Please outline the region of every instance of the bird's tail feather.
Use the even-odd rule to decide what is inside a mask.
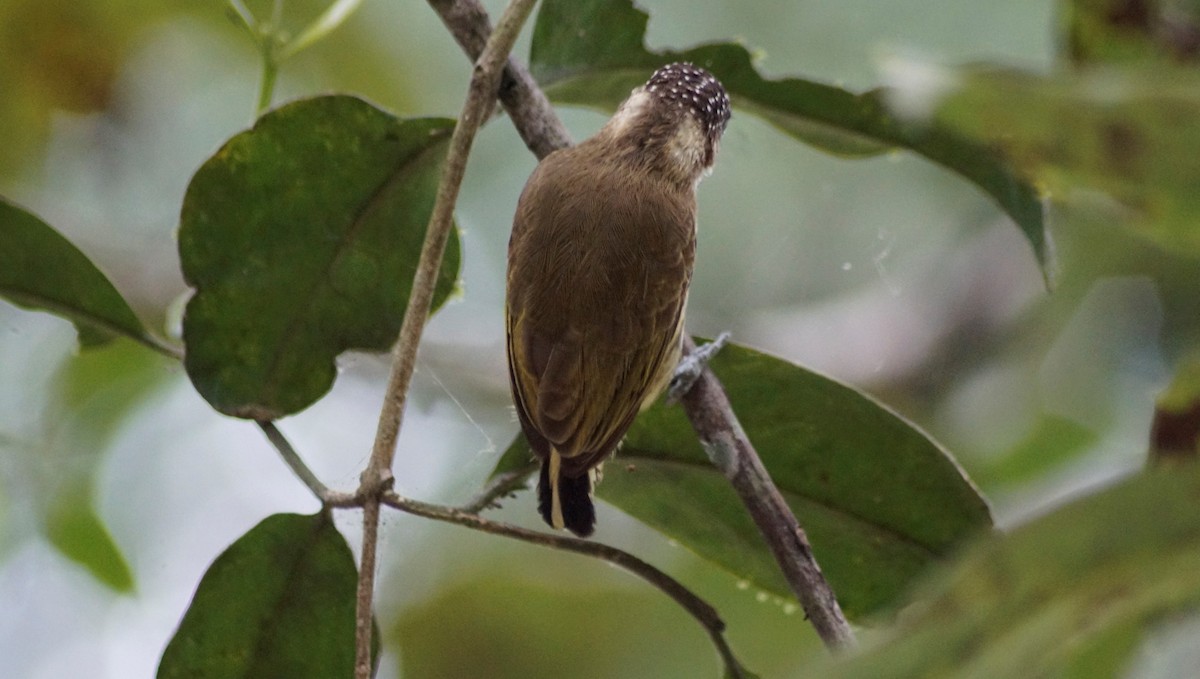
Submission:
[[[539,485],[539,511],[547,523],[557,529],[565,528],[582,537],[590,536],[594,530],[595,514],[592,498],[592,476],[589,472],[577,477],[572,477],[562,473],[560,456],[557,450],[552,449],[549,458],[542,463]]]

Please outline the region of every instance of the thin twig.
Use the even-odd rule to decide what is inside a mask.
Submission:
[[[826,646],[834,651],[856,646],[855,636],[813,554],[805,533],[772,480],[734,415],[727,396],[714,374],[706,369],[690,390],[682,395],[681,401],[697,434],[711,461],[725,474],[765,539],[803,609]],[[698,349],[690,337],[685,337],[684,354],[692,354]]]
[[[811,552],[806,536],[789,508],[782,499],[741,427],[717,378],[706,368],[695,387],[682,400],[687,416],[711,453],[728,455],[737,465],[737,472],[729,479],[758,525],[805,611],[827,647],[834,650],[856,645],[854,634]],[[531,151],[540,159],[556,148],[569,145],[569,138],[553,109],[525,69],[510,58],[504,87],[500,96],[510,117]],[[428,0],[469,55],[489,31],[486,12],[477,0]],[[689,338],[687,349],[695,349]]]
[[[363,538],[356,592],[355,638],[356,642],[355,667],[355,679],[371,679],[373,662],[371,655],[371,645],[373,613],[372,609],[374,580],[376,571],[380,501],[379,496],[368,496],[363,501]]]
[[[256,420],[256,424],[262,430],[288,466],[293,472],[310,490],[324,505],[331,492],[327,486],[319,480],[272,421],[266,420]]]
[[[377,513],[381,503],[418,516],[460,525],[468,528],[596,558],[619,566],[664,592],[691,614],[707,632],[728,671],[728,676],[740,678],[748,676],[734,655],[723,634],[724,624],[713,607],[671,576],[625,551],[600,543],[567,536],[534,531],[479,517],[478,512],[492,505],[496,499],[523,485],[534,467],[530,465],[498,476],[475,498],[460,508],[447,507],[404,498],[393,492],[385,492],[382,497],[366,498],[358,493],[340,493],[329,489],[317,479],[279,429],[270,421],[257,421],[259,426],[292,470],[328,508],[350,508],[374,506]],[[373,570],[377,557],[377,533],[364,540],[363,563],[369,563]],[[362,620],[356,620],[356,634],[371,634],[370,616]],[[378,526],[378,516],[373,521],[365,525]],[[361,621],[366,627],[357,627]]]
[[[492,479],[478,494],[465,504],[459,507],[458,511],[465,513],[477,514],[490,508],[496,507],[498,499],[509,495],[525,486],[529,477],[537,467],[531,463],[518,469],[503,473]]]
[[[555,113],[548,100],[524,65],[517,58],[509,57],[505,66],[499,92],[499,98],[527,147],[540,159],[555,150],[572,145],[572,137]],[[478,59],[492,30],[487,12],[477,0],[428,0],[428,4],[434,9],[467,55],[472,59]]]
[[[737,661],[723,634],[724,624],[716,609],[669,575],[626,551],[605,544],[564,535],[536,531],[505,523],[482,518],[478,514],[404,498],[393,492],[386,492],[382,499],[384,504],[408,513],[426,518],[456,524],[477,530],[563,551],[569,551],[599,559],[620,567],[643,579],[670,597],[689,613],[707,632],[727,667],[729,676],[746,677],[744,670]]]
[[[393,358],[393,364],[370,460],[361,477],[360,495],[364,498],[364,545],[360,570],[356,616],[356,678],[368,679],[370,674],[370,635],[374,573],[374,558],[380,494],[389,489],[392,479],[391,469],[417,350],[429,312],[445,248],[452,225],[453,212],[465,170],[467,158],[478,128],[488,117],[496,99],[502,67],[536,0],[511,0],[474,67],[467,98],[453,133],[429,224]]]
[[[253,36],[258,34],[257,22],[253,15],[245,6],[241,0],[228,0],[229,6],[240,21],[242,26]]]
[[[364,496],[360,493],[343,493],[332,490],[322,482],[305,462],[272,420],[255,420],[256,424],[263,432],[289,468],[321,503],[327,507],[348,508],[364,506]],[[496,476],[477,494],[454,511],[466,514],[478,514],[488,509],[495,508],[499,499],[511,494],[525,486],[529,477],[536,468],[532,463]]]

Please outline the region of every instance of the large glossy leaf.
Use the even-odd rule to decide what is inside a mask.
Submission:
[[[336,375],[335,358],[347,349],[386,350],[395,339],[407,302],[453,121],[442,119],[400,120],[352,96],[328,96],[296,102],[266,114],[252,129],[231,139],[195,173],[184,200],[179,237],[183,274],[196,291],[184,314],[187,371],[199,392],[218,410],[236,416],[263,419],[275,418],[305,409],[328,391]],[[448,244],[434,309],[451,293],[458,273],[459,247],[456,233]]]
[[[814,552],[847,614],[856,617],[894,605],[911,580],[953,549],[963,539],[992,526],[988,506],[949,455],[919,429],[861,392],[771,356],[738,346],[727,346],[712,363],[749,438],[811,540]],[[790,591],[768,549],[727,481],[708,460],[681,409],[659,403],[639,416],[596,491],[599,496],[758,587],[790,597]],[[529,459],[528,445],[520,436],[503,456],[497,472],[519,467]]]
[[[960,174],[988,193],[1022,230],[1044,267],[1049,263],[1050,249],[1047,241],[1044,204],[1038,192],[985,147],[946,128],[894,116],[886,104],[887,93],[881,89],[858,95],[830,85],[796,78],[766,80],[757,71],[745,46],[732,43],[710,44],[683,51],[649,52],[643,44],[648,15],[633,6],[631,0],[545,0],[537,16],[530,56],[531,70],[552,100],[611,109],[646,79],[654,67],[674,61],[689,61],[709,69],[725,84],[735,108],[757,115],[788,134],[835,153],[852,156],[871,155],[895,148],[909,149]]]
[[[310,516],[281,514],[268,517],[223,552],[207,570],[188,609],[160,661],[157,679],[324,679],[353,676],[355,653],[355,595],[357,575],[352,552],[326,512]]]
[[[136,315],[113,285],[81,251],[39,218],[0,197],[0,295],[19,306],[52,312],[77,324],[81,344],[86,347],[100,344],[116,335],[125,335],[143,342],[152,342]]]
[[[1134,652],[1151,633],[1165,629],[1200,609],[1200,512],[1195,511],[1200,493],[1200,470],[1194,465],[1173,467],[1142,475],[976,547],[947,576],[929,589],[930,599],[889,634],[885,641],[837,670],[820,672],[820,676],[891,679],[955,677],[1024,678],[1034,676],[1098,679],[1124,676]]]
[[[1023,173],[1069,201],[1074,195],[1094,205],[1097,192],[1102,192],[1122,203],[1122,209],[1114,211],[1115,222],[1131,228],[1169,250],[1187,256],[1200,256],[1200,194],[1194,188],[1200,184],[1200,129],[1193,123],[1200,115],[1200,72],[1158,67],[1151,69],[1092,69],[1080,74],[1069,73],[1046,76],[1006,70],[975,70],[956,74],[958,86],[941,100],[934,115],[942,125],[996,149]]]

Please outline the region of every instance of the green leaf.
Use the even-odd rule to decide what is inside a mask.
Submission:
[[[1200,608],[1200,515],[1195,508],[1200,492],[1200,469],[1193,465],[1156,470],[1074,503],[1002,537],[991,538],[968,553],[949,575],[928,588],[929,600],[891,632],[883,642],[834,671],[820,672],[821,676],[889,679],[943,677],[1023,678],[1035,675],[1087,679],[1123,676],[1131,656],[1152,628]]]
[[[724,83],[735,108],[757,115],[788,134],[833,153],[850,156],[874,155],[897,147],[913,151],[965,177],[991,196],[1022,230],[1046,271],[1052,256],[1047,239],[1044,203],[1037,190],[985,147],[940,126],[900,119],[889,111],[885,89],[856,95],[840,88],[797,78],[766,80],[757,71],[746,48],[734,43],[709,44],[683,51],[649,52],[643,44],[648,15],[626,0],[544,0],[535,25],[530,61],[533,74],[554,101],[613,109],[635,87],[644,83],[655,67],[674,61],[689,61],[708,69]]]
[[[161,658],[157,679],[324,679],[353,676],[355,653],[355,596],[357,575],[353,554],[326,511],[313,515],[278,514],[267,518],[226,549],[207,570],[187,611]]]
[[[1156,66],[1153,70],[1093,69],[1083,73],[1065,73],[1045,76],[1006,70],[968,70],[957,74],[958,88],[943,97],[934,114],[941,125],[996,149],[1020,171],[1065,200],[1078,195],[1086,205],[1094,205],[1097,190],[1121,202],[1125,209],[1114,212],[1115,221],[1170,251],[1188,257],[1200,256],[1200,194],[1194,189],[1200,182],[1200,130],[1192,123],[1200,114],[1200,73]]]
[[[108,447],[118,429],[134,409],[152,397],[167,380],[175,375],[177,363],[160,355],[149,353],[127,341],[118,340],[98,350],[69,357],[54,378],[52,410],[46,418],[52,436],[61,440],[69,455],[78,455],[80,446],[87,445],[96,450]]]
[[[153,343],[136,315],[114,286],[84,254],[51,227],[30,213],[0,198],[0,296],[24,308],[48,311],[71,321],[77,325],[81,346],[88,347],[99,345],[118,335],[124,335],[144,343]]]
[[[994,491],[997,487],[1024,483],[1041,477],[1049,471],[1061,467],[1070,461],[1077,459],[1097,443],[1099,437],[1096,432],[1070,419],[1049,414],[1045,414],[1040,417],[1031,431],[1011,449],[996,458],[979,461],[973,476],[980,484]]]
[[[197,171],[184,198],[179,239],[184,278],[196,289],[183,317],[187,372],[201,395],[219,411],[239,417],[273,419],[305,409],[328,391],[336,375],[335,358],[346,349],[386,350],[395,339],[406,307],[453,122],[445,119],[400,120],[352,96],[326,96],[292,103],[264,115],[253,128],[234,137]],[[453,290],[459,266],[459,243],[455,233],[447,247],[433,308],[439,307]]]
[[[743,427],[774,480],[808,534],[816,556],[848,616],[857,617],[895,605],[910,582],[967,537],[991,527],[990,513],[983,498],[947,453],[917,428],[861,392],[776,358],[732,344],[723,349],[710,365],[722,382]],[[765,543],[725,478],[710,464],[681,408],[657,404],[638,417],[595,492],[604,499],[755,586],[789,597],[791,592]],[[529,458],[528,444],[520,436],[503,456],[497,471],[515,468]]]
[[[133,576],[128,565],[107,528],[93,510],[89,495],[67,495],[49,518],[46,529],[48,539],[60,553],[83,566],[102,583],[116,591],[125,593],[132,592],[134,585]]]
[[[133,576],[127,562],[96,511],[94,502],[96,477],[116,433],[132,414],[157,392],[177,364],[172,360],[147,351],[129,341],[120,339],[98,349],[70,356],[52,380],[48,407],[41,416],[44,432],[38,449],[30,453],[36,457],[36,466],[53,469],[52,475],[34,475],[39,482],[37,508],[47,539],[63,555],[84,567],[102,583],[119,592],[131,592],[134,587]]]

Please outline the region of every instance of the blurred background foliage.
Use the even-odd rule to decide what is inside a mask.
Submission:
[[[863,387],[923,426],[950,449],[979,483],[1006,527],[1142,466],[1156,397],[1200,335],[1200,270],[1196,258],[1136,229],[1146,205],[1118,203],[1146,187],[1062,181],[1050,218],[1058,256],[1056,286],[1048,293],[1028,245],[991,201],[958,177],[907,153],[847,161],[822,154],[743,114],[731,123],[716,172],[700,189],[701,242],[688,319],[695,334],[720,333]],[[218,416],[197,396],[178,365],[124,343],[79,356],[71,324],[0,302],[0,601],[0,656],[12,677],[149,677],[204,569],[218,552],[268,514],[317,508],[253,427]],[[257,52],[223,2],[168,0],[0,0],[0,193],[50,222],[101,266],[149,325],[175,334],[183,294],[174,235],[189,177],[223,141],[251,124],[259,76]],[[1009,149],[1043,177],[1076,178],[1095,156],[1045,153],[1057,140],[1087,138],[1089,128],[1061,122],[1065,75],[1115,60],[1158,60],[1190,74],[1189,3],[1078,0],[1073,5],[922,0],[910,3],[645,0],[651,49],[684,48],[705,41],[738,39],[758,54],[764,75],[799,75],[859,90],[930,74],[972,81],[978,69],[957,73],[947,68],[971,63],[1024,71],[999,75],[1020,93],[993,101],[987,76],[940,112],[983,134],[1020,123],[1037,144]],[[379,616],[388,652],[379,676],[490,677],[691,677],[715,674],[716,660],[703,633],[664,597],[619,571],[585,560],[393,514],[386,520]],[[399,491],[431,501],[461,501],[478,486],[514,433],[503,361],[502,311],[504,254],[513,206],[534,161],[502,119],[482,130],[458,210],[463,250],[463,294],[434,317],[423,349],[396,466]],[[400,115],[456,115],[467,83],[467,61],[424,2],[367,0],[343,27],[283,66],[275,102],[326,90],[359,94]],[[763,677],[790,676],[823,651],[793,604],[742,585],[611,508],[602,507],[597,539],[613,542],[674,573],[719,608],[743,663]],[[340,360],[341,377],[328,398],[281,425],[324,481],[351,489],[367,457],[387,366],[378,356],[356,355]],[[297,31],[327,6],[321,0],[290,0],[281,18],[285,30]],[[577,139],[589,135],[604,119],[595,111],[562,110]],[[496,516],[536,526],[531,498],[521,495]],[[271,17],[272,1],[247,2],[256,16]],[[1032,90],[1047,106],[1011,107]],[[356,516],[338,516],[353,544]]]

